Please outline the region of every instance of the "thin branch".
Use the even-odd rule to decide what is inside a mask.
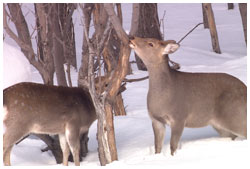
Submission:
[[[116,15],[114,11],[114,9],[113,5],[109,3],[105,3],[104,6],[105,9],[108,14],[112,24],[119,38],[123,43],[124,44],[128,44],[129,40],[128,36],[124,30],[121,24],[119,19]]]
[[[180,44],[182,40],[183,40],[192,32],[200,25],[204,23],[199,23],[194,27],[184,36],[176,43],[179,44]]]
[[[7,22],[7,15],[10,16],[7,13],[6,9],[6,5],[4,3],[3,16],[3,27],[4,29],[13,40],[18,44],[20,48],[28,52],[29,54],[30,55],[26,56],[30,62],[34,63],[36,54],[34,53],[33,48],[29,45],[28,45],[19,38],[10,28]]]
[[[132,79],[126,79],[125,77],[124,82],[128,82],[129,83],[141,81],[145,80],[149,78],[149,76],[146,76],[142,78]]]

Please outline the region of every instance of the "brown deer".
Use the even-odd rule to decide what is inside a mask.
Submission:
[[[71,150],[75,165],[80,165],[79,157],[80,143],[80,138],[81,134],[88,132],[89,127],[96,119],[95,109],[89,92],[81,88],[73,87],[69,87],[53,86],[26,82],[14,85],[3,90],[3,96],[4,118],[3,121],[4,126],[3,147],[3,157],[4,165],[10,165],[10,155],[13,145],[25,136],[31,133],[44,134],[52,134],[50,135],[58,134],[61,148],[63,153],[63,164],[68,166],[68,158]]]
[[[170,68],[168,61],[169,60],[168,55],[176,51],[180,47],[174,40],[162,41],[155,39],[148,38],[130,37],[130,47],[134,49],[138,56],[142,59],[148,70],[149,74],[149,87],[147,99],[147,105],[150,118],[151,117],[155,140],[155,152],[160,154],[162,147],[165,134],[165,124],[169,125],[171,129],[171,136],[170,145],[171,153],[173,156],[183,131],[184,127],[196,128],[211,125],[218,131],[221,136],[227,136],[233,139],[238,136],[247,138],[247,89],[246,85],[236,78],[230,75],[223,73],[190,73],[178,71]]]

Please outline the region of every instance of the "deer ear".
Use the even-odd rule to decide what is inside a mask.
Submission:
[[[163,54],[170,54],[175,52],[179,47],[179,45],[175,43],[168,43],[165,47],[164,52],[163,50]]]

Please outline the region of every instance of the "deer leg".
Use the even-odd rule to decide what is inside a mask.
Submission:
[[[60,145],[63,153],[63,165],[68,166],[68,158],[70,154],[70,150],[68,144],[66,140],[65,134],[60,134],[59,137],[60,141]]]
[[[3,150],[3,161],[5,166],[10,166],[11,165],[10,160],[10,154],[13,147],[14,146],[9,146],[11,147],[4,147]]]
[[[78,129],[75,127],[68,127],[70,128],[66,129],[66,137],[68,144],[73,156],[74,162],[76,166],[80,166],[80,161],[79,157],[80,149],[80,138],[79,129]]]
[[[10,157],[11,151],[15,143],[17,142],[25,136],[28,134],[25,131],[25,129],[17,131],[17,129],[15,128],[9,128],[7,127],[3,137],[3,157],[4,165],[9,165],[7,166],[11,165],[10,162]]]
[[[217,127],[213,126],[214,129],[218,132],[221,137],[229,137],[233,140],[235,140],[235,139],[237,136],[228,131],[221,129]]]
[[[171,155],[173,156],[178,146],[179,141],[183,131],[184,127],[184,122],[177,121],[179,122],[177,124],[176,122],[173,124],[171,124],[171,138],[170,143]]]
[[[164,140],[165,134],[165,124],[159,121],[154,119],[153,121],[152,119],[152,124],[154,133],[155,141],[155,152],[156,154],[161,152]]]

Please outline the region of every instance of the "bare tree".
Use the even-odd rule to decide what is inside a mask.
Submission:
[[[99,92],[103,92],[103,89],[108,85],[109,81],[109,77],[111,73],[116,67],[118,63],[120,52],[120,48],[121,44],[115,30],[112,27],[107,40],[101,50],[101,55],[94,60],[94,70],[97,71],[98,77],[96,77],[96,86]],[[93,21],[95,30],[93,40],[95,42],[102,37],[107,21],[108,17],[106,12],[102,4],[85,4],[83,8],[83,12],[85,17],[85,21],[84,22],[88,30],[91,17],[92,12],[93,14]],[[79,71],[79,76],[78,80],[82,80],[87,78],[88,66],[88,48],[85,35],[84,36],[83,51],[83,55],[81,67]],[[116,97],[115,101],[112,105],[115,115],[127,115],[125,110],[121,93],[119,93]],[[121,8],[120,4],[116,4],[118,15],[121,23],[122,20],[122,15]],[[104,68],[103,72],[105,72],[104,74],[100,74],[101,70],[100,68]],[[104,63],[104,67],[102,66]]]
[[[247,43],[247,3],[239,3],[239,7],[242,20],[244,34],[246,45]]]
[[[80,79],[79,77],[79,85],[85,85],[89,86],[90,92],[93,100],[95,104],[98,120],[98,135],[97,133],[98,141],[98,145],[99,157],[101,165],[105,165],[113,161],[118,159],[117,154],[115,139],[114,127],[113,120],[113,112],[114,110],[113,105],[117,96],[120,90],[121,84],[128,71],[130,49],[128,45],[128,38],[126,34],[121,25],[121,19],[115,14],[114,9],[112,4],[94,4],[93,9],[94,25],[95,31],[91,39],[89,39],[88,29],[89,30],[88,24],[90,20],[91,12],[86,6],[90,4],[83,6],[81,5],[84,15],[87,14],[85,18],[85,38],[87,43],[89,60],[88,71],[88,82],[86,82],[86,78]],[[113,33],[116,33],[118,39],[122,39],[119,46],[120,47],[119,58],[118,56],[116,67],[105,75],[107,77],[96,77],[96,75],[100,75],[99,70],[95,74],[95,64],[94,60],[98,60],[96,65],[99,65],[99,69],[100,71],[100,58],[102,54],[104,56],[103,52],[108,50],[108,44],[110,41],[112,29],[114,29]],[[99,85],[94,83],[102,81],[100,79],[105,79],[106,83],[105,87],[99,92],[96,91]],[[120,11],[118,6],[118,14],[121,15]],[[111,62],[109,58],[107,62]],[[114,65],[110,65],[111,68]]]
[[[212,45],[214,52],[221,54],[221,50],[220,49],[218,37],[217,32],[214,16],[212,9],[211,3],[204,3],[204,8],[206,12],[206,14],[208,18],[208,23],[210,31],[211,37]]]
[[[39,72],[45,84],[53,84],[53,76],[54,70],[53,59],[49,53],[45,53],[48,55],[43,55],[42,60],[39,53],[36,54],[33,49],[31,41],[32,37],[30,33],[24,16],[22,12],[20,4],[9,3],[8,6],[10,13],[8,13],[6,9],[6,5],[4,3],[3,16],[3,20],[4,28],[7,33],[18,45],[21,49],[21,50],[28,60]],[[13,22],[15,26],[17,31],[17,36],[10,28],[8,24],[7,19],[9,19]],[[42,42],[46,44],[46,41]]]
[[[234,3],[228,3],[228,10],[233,9],[234,9]]]
[[[74,6],[65,4],[60,4],[62,6],[58,6],[59,4],[34,4],[35,13],[36,19],[36,27],[31,34],[29,31],[28,25],[22,12],[21,5],[19,4],[14,4],[10,3],[12,4],[8,4],[9,14],[7,11],[5,3],[4,6],[4,29],[8,34],[19,46],[26,57],[29,61],[40,73],[45,84],[53,85],[54,64],[54,60],[58,59],[61,73],[57,74],[57,79],[60,79],[61,74],[64,81],[59,80],[57,84],[66,86],[65,75],[63,65],[67,56],[65,56],[66,52],[64,51],[75,53],[75,48],[65,44],[67,44],[74,41],[74,36],[72,33],[72,17]],[[62,162],[62,153],[60,147],[59,142],[57,137],[52,137],[48,135],[35,135],[45,142],[48,146],[44,151],[51,150],[58,164]],[[88,138],[86,132],[81,139],[81,156],[86,156],[87,151],[87,144]],[[37,47],[37,53],[35,53],[32,45],[31,40],[35,34],[37,33],[36,37]],[[8,25],[8,19],[13,22],[16,28],[17,36],[14,32]],[[66,13],[61,10],[66,8],[68,12],[66,15],[62,16],[61,15]],[[69,62],[70,59],[66,59],[66,61],[75,66],[74,61]],[[61,20],[63,16],[65,19]],[[64,62],[61,62],[62,59]]]

